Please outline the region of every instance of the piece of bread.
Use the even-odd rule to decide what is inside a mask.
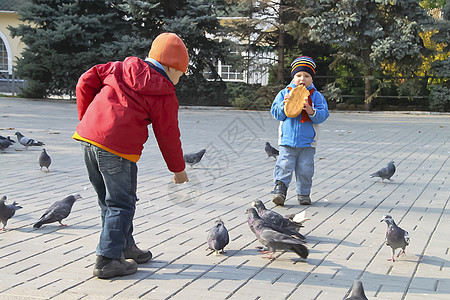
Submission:
[[[302,86],[304,85],[300,85],[296,87],[290,92],[290,95],[284,106],[284,111],[287,117],[294,118],[301,114],[301,113],[303,109],[305,100],[307,99],[310,93],[309,92],[306,87]]]

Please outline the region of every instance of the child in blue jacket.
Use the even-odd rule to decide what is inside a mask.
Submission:
[[[292,61],[291,70],[292,81],[288,86],[279,92],[272,103],[271,112],[275,119],[281,121],[279,127],[279,155],[274,170],[274,181],[275,185],[273,202],[277,205],[283,206],[286,199],[287,189],[291,181],[293,173],[295,170],[297,199],[301,205],[311,205],[310,193],[312,184],[312,179],[314,172],[314,161],[315,149],[317,141],[318,125],[323,122],[328,118],[329,114],[327,103],[322,94],[316,90],[313,82],[316,66],[314,61],[311,57],[301,56]],[[310,95],[305,102],[303,110],[300,115],[294,118],[287,117],[284,111],[284,105],[289,96],[292,89],[299,85],[303,85],[310,91]]]

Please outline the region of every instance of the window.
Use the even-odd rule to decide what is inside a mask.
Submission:
[[[2,39],[0,37],[0,72],[8,72],[8,55],[6,47]]]

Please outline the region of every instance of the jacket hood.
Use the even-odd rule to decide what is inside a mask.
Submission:
[[[175,93],[175,87],[172,82],[168,80],[156,70],[150,67],[148,63],[137,57],[128,57],[123,61],[122,68],[122,72],[123,76],[122,81],[124,85],[142,95],[153,95],[151,96],[160,95],[169,95]]]

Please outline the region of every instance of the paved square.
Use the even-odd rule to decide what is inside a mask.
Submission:
[[[17,142],[0,154],[0,196],[7,195],[9,204],[16,200],[22,207],[8,223],[4,232],[0,231],[0,299],[324,299],[342,299],[348,294],[355,279],[362,280],[368,299],[450,299],[449,231],[450,221],[448,204],[450,197],[450,115],[441,114],[359,113],[332,112],[329,119],[322,125],[316,157],[311,207],[298,206],[295,193],[295,182],[290,185],[286,207],[273,207],[271,200],[273,160],[263,152],[266,140],[276,147],[278,123],[266,112],[181,107],[179,115],[184,152],[193,152],[206,147],[207,151],[200,165],[186,168],[191,182],[175,186],[160,153],[152,131],[138,166],[138,204],[134,223],[136,239],[140,248],[150,248],[154,255],[153,261],[141,265],[137,274],[103,281],[92,276],[96,245],[100,230],[100,217],[95,194],[88,180],[78,143],[71,138],[77,123],[75,104],[65,101],[36,101],[0,97],[0,135],[13,137],[16,131],[43,142],[52,160],[49,172],[39,170],[37,160],[42,147],[31,147],[27,150]],[[272,260],[264,259],[256,249],[259,244],[247,225],[245,211],[256,198],[262,200],[267,206],[283,214],[304,211],[310,219],[301,231],[307,238],[310,255],[305,261],[292,252],[277,252]],[[392,252],[384,243],[386,224],[379,221],[388,212],[396,222],[410,233],[411,243],[406,249],[406,255],[394,262],[387,261]],[[64,221],[70,226],[60,227],[56,222],[35,230],[32,226],[53,202],[77,191],[83,198],[75,203],[71,215]],[[206,237],[216,218],[221,218],[229,231],[231,240],[224,255],[216,256],[206,250]],[[385,166],[390,160],[394,160],[397,170],[391,181],[370,178],[369,174]]]

